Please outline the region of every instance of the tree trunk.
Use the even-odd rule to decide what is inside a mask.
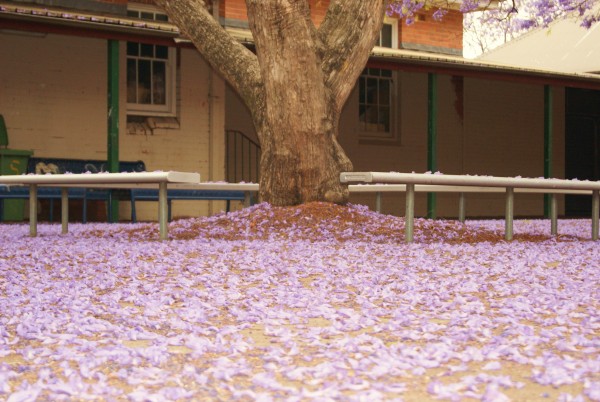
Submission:
[[[352,170],[352,164],[337,141],[338,129],[341,111],[365,64],[381,28],[387,2],[383,0],[331,0],[325,19],[317,30],[311,19],[308,0],[246,0],[249,24],[256,46],[256,56],[236,42],[216,23],[201,0],[156,0],[167,12],[171,18],[190,38],[203,56],[230,84],[240,95],[251,112],[262,150],[260,192],[261,199],[277,206],[295,205],[312,201],[347,202],[349,190],[338,181],[340,172]]]
[[[263,200],[275,205],[293,205],[318,200],[342,203],[348,199],[347,187],[340,184],[339,172],[352,170],[352,165],[336,140],[340,113],[336,109],[332,90],[326,86],[326,81],[314,38],[314,29],[306,2],[250,0],[248,4],[249,23],[257,45],[257,55],[265,89],[265,111],[255,121],[262,147],[260,194]]]
[[[336,140],[338,115],[334,116],[324,98],[316,98],[306,103],[307,99],[301,96],[296,99],[280,95],[275,98],[285,105],[286,113],[281,113],[276,109],[267,111],[263,125],[257,125],[262,146],[260,193],[261,199],[274,205],[294,205],[312,201],[324,201],[340,203],[346,202],[348,197],[347,187],[340,184],[339,172],[352,170],[352,164]],[[313,85],[305,88],[308,89],[320,86]]]

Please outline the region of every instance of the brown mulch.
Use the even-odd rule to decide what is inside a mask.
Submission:
[[[262,204],[231,213],[199,218],[182,219],[172,222],[169,229],[170,238],[176,240],[188,240],[201,237],[210,239],[231,240],[263,240],[278,239],[312,241],[367,241],[381,243],[404,243],[404,218],[376,213],[360,206],[345,206],[321,202],[312,202],[303,205],[287,207],[274,207],[267,204]],[[504,242],[504,232],[472,227],[454,220],[433,220],[416,218],[414,226],[415,242],[428,242],[441,241],[451,243],[459,243]],[[544,234],[521,233],[514,235],[514,241],[539,242],[553,239],[556,241],[575,240],[571,237],[561,236],[554,237]],[[146,238],[153,237],[158,228],[154,225],[150,227],[131,228],[126,230],[130,238]]]

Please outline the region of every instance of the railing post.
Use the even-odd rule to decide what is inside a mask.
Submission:
[[[260,178],[260,145],[240,131],[234,130],[226,130],[226,136],[227,140],[226,145],[226,176],[228,182],[250,181],[255,182],[259,182]],[[253,175],[253,169],[255,174]]]
[[[64,234],[68,233],[69,208],[68,201],[68,188],[61,188],[61,214],[62,230],[62,234]]]
[[[159,182],[159,224],[160,240],[168,240],[168,216],[167,193],[167,182]]]
[[[415,184],[406,184],[406,200],[405,223],[405,242],[409,243],[413,242],[414,222],[414,206]]]
[[[37,184],[31,184],[29,187],[29,211],[30,217],[29,215],[30,225],[30,237],[37,237],[37,204],[38,200],[37,195]]]
[[[552,161],[553,157],[553,95],[552,87],[545,85],[544,88],[544,178],[551,178],[553,174],[553,165]],[[551,212],[551,194],[544,194],[544,215],[546,219]]]
[[[506,187],[506,200],[505,223],[505,238],[508,242],[513,239],[513,224],[514,202],[514,188],[510,187]]]
[[[459,213],[458,217],[460,222],[464,223],[466,219],[466,204],[465,195],[462,191],[460,194],[459,192]]]
[[[376,192],[376,212],[381,213],[381,199],[382,195],[381,192]]]
[[[558,232],[557,227],[558,222],[557,221],[557,194],[553,193],[554,194],[550,194],[550,207],[551,229],[551,234],[556,236]]]

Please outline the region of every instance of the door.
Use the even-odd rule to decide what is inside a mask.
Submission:
[[[596,181],[600,179],[600,91],[567,88],[566,108],[565,145],[565,174],[567,179],[590,180]],[[572,217],[583,216],[589,217],[591,213],[591,196],[583,196],[567,195],[565,199],[565,214]]]

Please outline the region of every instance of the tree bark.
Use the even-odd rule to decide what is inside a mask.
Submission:
[[[312,201],[347,202],[349,190],[339,182],[339,172],[352,170],[352,164],[337,141],[339,123],[341,111],[367,60],[380,31],[387,2],[383,0],[332,0],[322,25],[318,28],[312,23],[308,0],[246,0],[249,24],[256,46],[255,55],[233,40],[210,15],[203,2],[198,0],[158,0],[172,19],[190,38],[203,56],[232,86],[241,96],[251,112],[262,150],[260,192],[261,199],[275,205],[294,205]]]

